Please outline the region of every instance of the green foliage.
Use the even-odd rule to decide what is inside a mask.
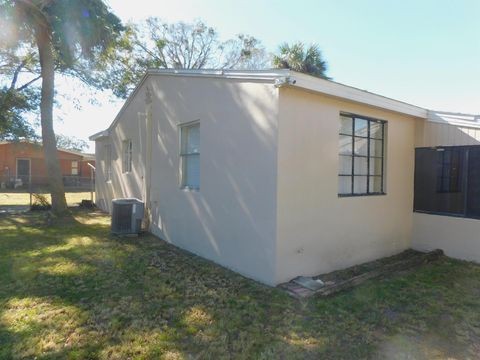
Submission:
[[[218,31],[199,20],[189,23],[182,22],[174,23],[166,23],[157,18],[149,18],[144,23],[128,25],[126,30],[115,46],[102,59],[104,63],[104,69],[96,75],[103,80],[104,88],[112,89],[117,96],[125,98],[138,83],[147,70],[153,68],[198,69],[206,68],[215,69],[257,69],[267,67],[268,57],[264,48],[259,40],[249,35],[240,34],[233,38],[226,41],[220,41]]]
[[[11,139],[34,136],[34,130],[26,120],[26,114],[38,111],[40,100],[40,91],[41,69],[34,35],[38,26],[51,27],[55,61],[55,72],[65,76],[78,78],[89,86],[101,88],[96,72],[101,68],[100,61],[104,53],[109,52],[124,29],[119,20],[102,1],[55,0],[51,1],[22,1],[0,0],[0,22],[2,26],[0,33],[0,86],[4,86],[0,89],[0,139]]]
[[[305,48],[305,44],[298,42],[291,45],[287,43],[280,45],[278,52],[273,58],[273,64],[275,68],[285,68],[304,73],[326,79],[331,79],[326,74],[327,68],[327,64],[323,57],[319,47],[317,44],[313,44]]]
[[[21,138],[34,139],[36,138],[34,129],[24,118],[25,114],[37,108],[39,100],[39,94],[37,89],[28,89],[21,91],[4,87],[0,89],[0,140],[17,140]]]

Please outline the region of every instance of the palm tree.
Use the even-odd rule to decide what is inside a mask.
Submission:
[[[305,73],[326,79],[331,79],[326,75],[327,67],[327,63],[323,59],[323,57],[318,45],[314,43],[305,49],[305,44],[298,42],[291,45],[284,43],[279,46],[278,54],[274,55],[273,60],[273,64],[275,68],[285,68],[300,72]]]
[[[52,200],[52,211],[58,215],[64,214],[67,208],[62,178],[57,154],[56,141],[53,126],[53,106],[55,87],[55,70],[75,76],[80,76],[76,69],[81,68],[85,69],[101,54],[106,51],[123,28],[120,21],[101,0],[2,0],[0,4],[0,11],[9,16],[15,28],[16,40],[20,44],[32,41],[37,45],[41,71],[41,100],[40,107],[42,138]]]

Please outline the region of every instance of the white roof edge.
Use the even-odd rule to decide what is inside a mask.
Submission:
[[[430,122],[439,123],[441,124],[457,126],[473,128],[480,128],[480,115],[469,114],[452,112],[441,111],[429,110],[427,120]]]
[[[290,76],[295,82],[290,81],[289,86],[297,87],[335,97],[392,111],[420,118],[426,119],[428,110],[424,108],[380,95],[329,80],[323,79],[292,71]]]
[[[90,136],[89,139],[93,141],[109,135],[109,130],[113,128],[121,115],[145,81],[150,75],[163,76],[198,77],[248,80],[263,82],[271,82],[277,84],[291,86],[314,92],[316,92],[335,97],[392,111],[408,115],[425,119],[427,118],[428,110],[423,108],[390,98],[336,82],[285,69],[253,70],[214,70],[204,69],[200,70],[182,69],[149,69],[129,96],[111,124],[106,130],[97,133]],[[296,81],[288,81],[292,79]]]
[[[239,79],[266,81],[273,81],[280,77],[289,75],[290,71],[289,69],[278,69],[256,70],[227,70],[205,69],[148,69],[147,74],[157,75],[172,76],[172,75],[190,77],[203,77],[216,78]]]
[[[90,141],[94,141],[100,138],[104,137],[108,137],[109,135],[109,130],[107,129],[96,133],[90,136],[89,139]]]

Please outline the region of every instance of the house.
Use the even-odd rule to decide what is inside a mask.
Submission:
[[[3,187],[14,186],[15,183],[25,186],[34,185],[45,185],[48,183],[46,167],[43,148],[41,144],[27,141],[5,141],[0,143],[0,182]],[[89,179],[91,175],[92,170],[88,164],[95,165],[95,157],[90,154],[86,154],[72,150],[58,149],[58,155],[61,171],[65,185],[69,185],[78,184],[79,179]]]
[[[97,175],[96,196],[98,206],[110,212],[112,198],[135,197],[146,201],[145,225],[152,233],[173,244],[269,285],[276,285],[299,275],[313,275],[332,271],[397,253],[408,248],[424,250],[442,247],[448,255],[480,261],[479,181],[467,176],[466,171],[479,174],[480,120],[475,116],[436,112],[334,82],[287,70],[243,71],[151,70],[145,76],[125,104],[109,128],[92,136],[96,144]],[[446,182],[432,189],[432,179]],[[419,171],[416,157],[427,170]],[[416,194],[427,187],[430,194]]]

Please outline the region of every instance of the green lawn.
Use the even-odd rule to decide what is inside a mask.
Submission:
[[[109,219],[106,215],[76,211],[71,219],[50,227],[45,226],[44,215],[39,213],[33,215],[0,217],[0,359],[221,359],[369,359],[475,359],[480,357],[480,266],[445,258],[407,275],[372,281],[354,290],[329,299],[315,298],[301,303],[278,290],[266,287],[175,248],[151,236],[135,238],[114,238],[109,235]]]
[[[24,205],[28,206],[30,203],[30,196],[28,192],[15,192],[0,192],[0,206],[4,206],[13,205],[15,206],[20,205]],[[69,206],[77,205],[83,200],[90,200],[91,196],[90,192],[66,192],[66,199]],[[48,200],[50,201],[50,195],[46,194]]]

